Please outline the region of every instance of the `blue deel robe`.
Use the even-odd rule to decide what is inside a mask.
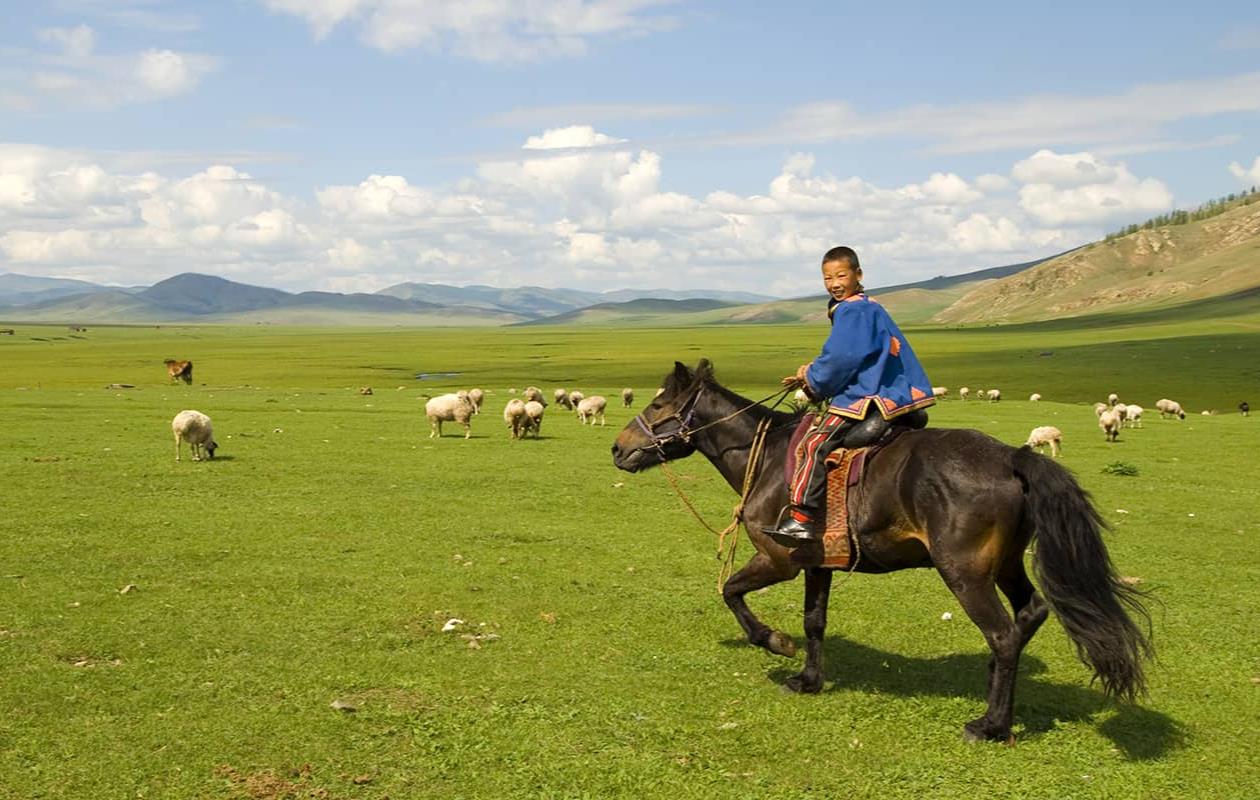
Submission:
[[[854,419],[864,419],[870,403],[875,402],[884,419],[891,419],[912,410],[933,405],[935,401],[928,377],[906,339],[885,309],[864,294],[857,294],[843,301],[831,301],[829,309],[832,325],[828,340],[805,374],[809,392],[819,398],[830,398],[830,413]]]

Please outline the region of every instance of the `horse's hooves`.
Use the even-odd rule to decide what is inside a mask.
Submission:
[[[989,742],[1000,742],[1008,746],[1015,746],[1015,736],[1009,732],[1002,733],[989,731],[986,726],[983,719],[971,721],[964,727],[962,735],[964,742],[968,743]]]
[[[779,631],[773,631],[770,635],[767,642],[767,649],[776,654],[787,657],[793,657],[796,653],[796,646],[791,637]]]
[[[805,678],[804,673],[800,673],[789,678],[783,683],[783,690],[794,693],[809,694],[820,693],[822,686],[821,681],[810,681]]]

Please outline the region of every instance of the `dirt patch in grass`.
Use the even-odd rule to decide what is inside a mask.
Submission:
[[[313,774],[310,765],[284,770],[284,775],[279,774],[274,770],[269,769],[248,773],[241,772],[226,763],[215,768],[215,775],[226,780],[230,786],[233,797],[250,798],[254,800],[297,800],[301,798],[329,798],[333,796],[327,790],[312,783]]]

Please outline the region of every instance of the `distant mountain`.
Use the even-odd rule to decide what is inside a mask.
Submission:
[[[617,303],[640,299],[664,299],[669,300],[702,299],[718,300],[730,304],[765,302],[774,298],[753,293],[712,290],[625,289],[600,293],[568,289],[553,289],[529,286],[506,289],[477,285],[459,287],[442,284],[422,283],[403,283],[380,290],[377,294],[448,305],[452,304],[497,310],[537,318],[550,317],[604,303]]]
[[[10,305],[15,306],[32,304],[69,296],[108,289],[104,286],[80,280],[36,277],[10,273],[0,274],[0,306]]]
[[[280,290],[259,287],[235,282],[214,276],[192,273],[184,273],[164,280],[138,293],[138,297],[172,311],[190,315],[205,315],[219,313],[248,311],[283,306],[293,295]]]
[[[675,300],[704,299],[721,301],[726,304],[739,304],[764,303],[778,299],[771,296],[745,292],[704,289],[688,290],[648,289],[644,290],[634,289],[624,289],[604,292],[599,296],[601,302],[623,302],[638,299],[660,299]]]
[[[689,315],[734,307],[731,303],[701,298],[676,300],[672,299],[642,298],[619,303],[601,303],[550,317],[517,323],[517,326],[532,325],[617,324],[643,324],[663,322],[668,318],[680,315]]]

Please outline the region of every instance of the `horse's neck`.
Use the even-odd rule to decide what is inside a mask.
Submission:
[[[737,493],[742,491],[753,441],[759,421],[771,413],[763,407],[756,406],[737,414],[751,403],[727,391],[710,388],[702,415],[697,413],[694,426],[714,425],[700,433],[693,439],[697,450],[709,460]],[[736,415],[729,419],[718,422],[731,415]]]

